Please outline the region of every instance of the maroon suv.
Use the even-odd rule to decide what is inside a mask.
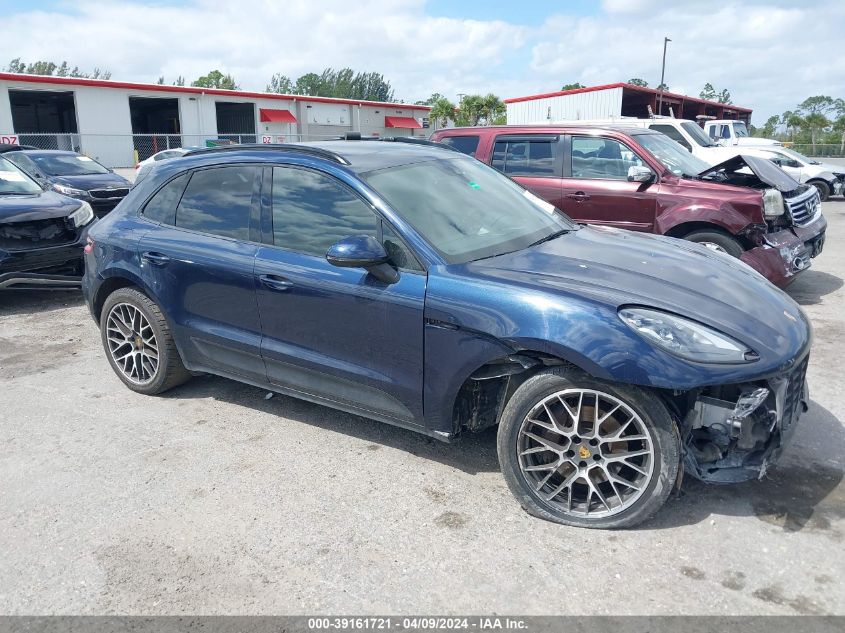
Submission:
[[[826,225],[815,188],[800,184],[768,161],[749,156],[739,156],[711,168],[660,132],[638,128],[582,126],[512,126],[444,129],[433,133],[431,140],[443,142],[498,169],[578,221],[656,233],[698,242],[741,259],[782,288],[792,281],[822,250]]]

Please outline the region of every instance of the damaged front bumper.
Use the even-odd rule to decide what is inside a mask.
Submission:
[[[767,380],[702,390],[697,395],[681,424],[684,443],[684,467],[687,474],[708,483],[734,483],[763,477],[769,466],[777,460],[783,448],[794,432],[800,415],[808,409],[809,394],[806,376],[808,356],[787,371]]]
[[[817,218],[805,226],[795,226],[765,234],[761,245],[744,252],[740,258],[744,262],[759,272],[777,286],[784,287],[793,282],[797,275],[811,266],[811,260],[823,251],[827,221],[820,212]]]

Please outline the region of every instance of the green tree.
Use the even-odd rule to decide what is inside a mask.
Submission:
[[[446,98],[439,93],[433,93],[428,99],[424,100],[415,101],[415,105],[423,105],[432,106],[440,100]]]
[[[16,58],[11,60],[5,71],[12,73],[18,73],[18,74],[26,72],[26,64],[21,61],[21,58]]]
[[[716,91],[712,84],[708,82],[704,86],[700,92],[699,97],[704,100],[715,101],[717,97]]]
[[[763,126],[755,129],[754,136],[759,136],[765,138],[769,138],[773,137],[780,122],[780,117],[777,115],[773,115],[768,118]]]
[[[165,83],[164,76],[159,76],[159,77],[156,83],[158,84],[156,85],[162,85]]]
[[[322,85],[320,76],[315,73],[308,73],[301,76],[296,80],[294,87],[294,94],[300,95],[319,96],[330,96],[321,94],[322,92]]]
[[[174,81],[173,85],[178,86],[185,86],[185,80],[184,76],[179,75],[175,81]]]
[[[565,84],[561,87],[561,91],[565,91],[570,90],[584,88],[585,86],[580,83],[575,82],[577,83]]]
[[[829,96],[824,96],[820,95],[810,97],[806,99],[798,105],[798,111],[804,115],[818,114],[825,115],[836,109],[837,102]]]
[[[669,87],[666,83],[662,83],[657,86],[656,90],[661,91],[669,91]]]
[[[785,111],[781,116],[781,124],[785,126],[786,132],[790,139],[794,141],[795,132],[804,125],[804,120],[799,113],[791,111]]]
[[[266,87],[266,92],[280,94],[292,94],[294,90],[294,86],[292,80],[287,76],[280,73],[275,73]]]
[[[486,126],[487,125],[493,125],[494,120],[504,114],[506,109],[505,105],[497,95],[489,93],[481,98],[481,107]]]
[[[825,115],[818,112],[808,114],[804,118],[804,127],[810,131],[812,148],[813,154],[815,155],[818,134],[826,128],[828,128],[831,124],[830,120]]]
[[[76,65],[71,71],[68,64],[65,60],[59,65],[51,61],[41,60],[27,64],[19,58],[14,58],[6,69],[7,72],[51,76],[110,79],[111,75],[109,71],[97,68],[90,74],[81,72]]]
[[[431,105],[431,110],[429,114],[430,119],[435,122],[436,127],[441,128],[448,126],[448,120],[454,120],[456,116],[456,106],[445,97],[440,96],[434,103],[425,105]]]
[[[477,126],[484,113],[484,103],[483,98],[479,95],[465,95],[459,105],[456,119],[456,123],[461,126]]]
[[[648,82],[640,78],[631,78],[633,79],[629,79],[626,83],[630,85],[642,87],[648,87]]]
[[[725,104],[732,104],[732,98],[730,93],[727,89],[723,89],[717,96],[716,100],[720,103]]]
[[[206,75],[200,77],[191,83],[192,86],[220,89],[237,90],[239,87],[232,76],[229,74],[224,74],[220,71],[216,69],[211,71]]]

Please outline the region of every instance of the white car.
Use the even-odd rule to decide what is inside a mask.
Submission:
[[[182,148],[180,147],[159,151],[148,158],[138,163],[135,168],[135,175],[134,184],[136,184],[149,174],[150,171],[157,162],[168,159],[180,157],[195,148]]]
[[[814,185],[818,191],[821,200],[825,201],[831,195],[845,195],[845,165],[825,164],[807,157],[800,153],[785,147],[755,148],[742,148],[742,153],[763,157],[770,160],[799,182]]]

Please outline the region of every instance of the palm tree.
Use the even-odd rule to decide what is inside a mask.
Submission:
[[[447,98],[441,97],[433,102],[429,117],[435,122],[435,126],[438,128],[446,127],[448,124],[448,120],[454,120],[456,108],[454,104],[450,102]]]
[[[813,155],[815,155],[817,139],[817,136],[820,131],[828,127],[831,123],[827,117],[819,113],[812,113],[804,117],[804,125],[810,130]]]
[[[486,125],[493,125],[496,118],[503,114],[505,111],[505,105],[497,95],[489,93],[481,99],[484,116]]]

